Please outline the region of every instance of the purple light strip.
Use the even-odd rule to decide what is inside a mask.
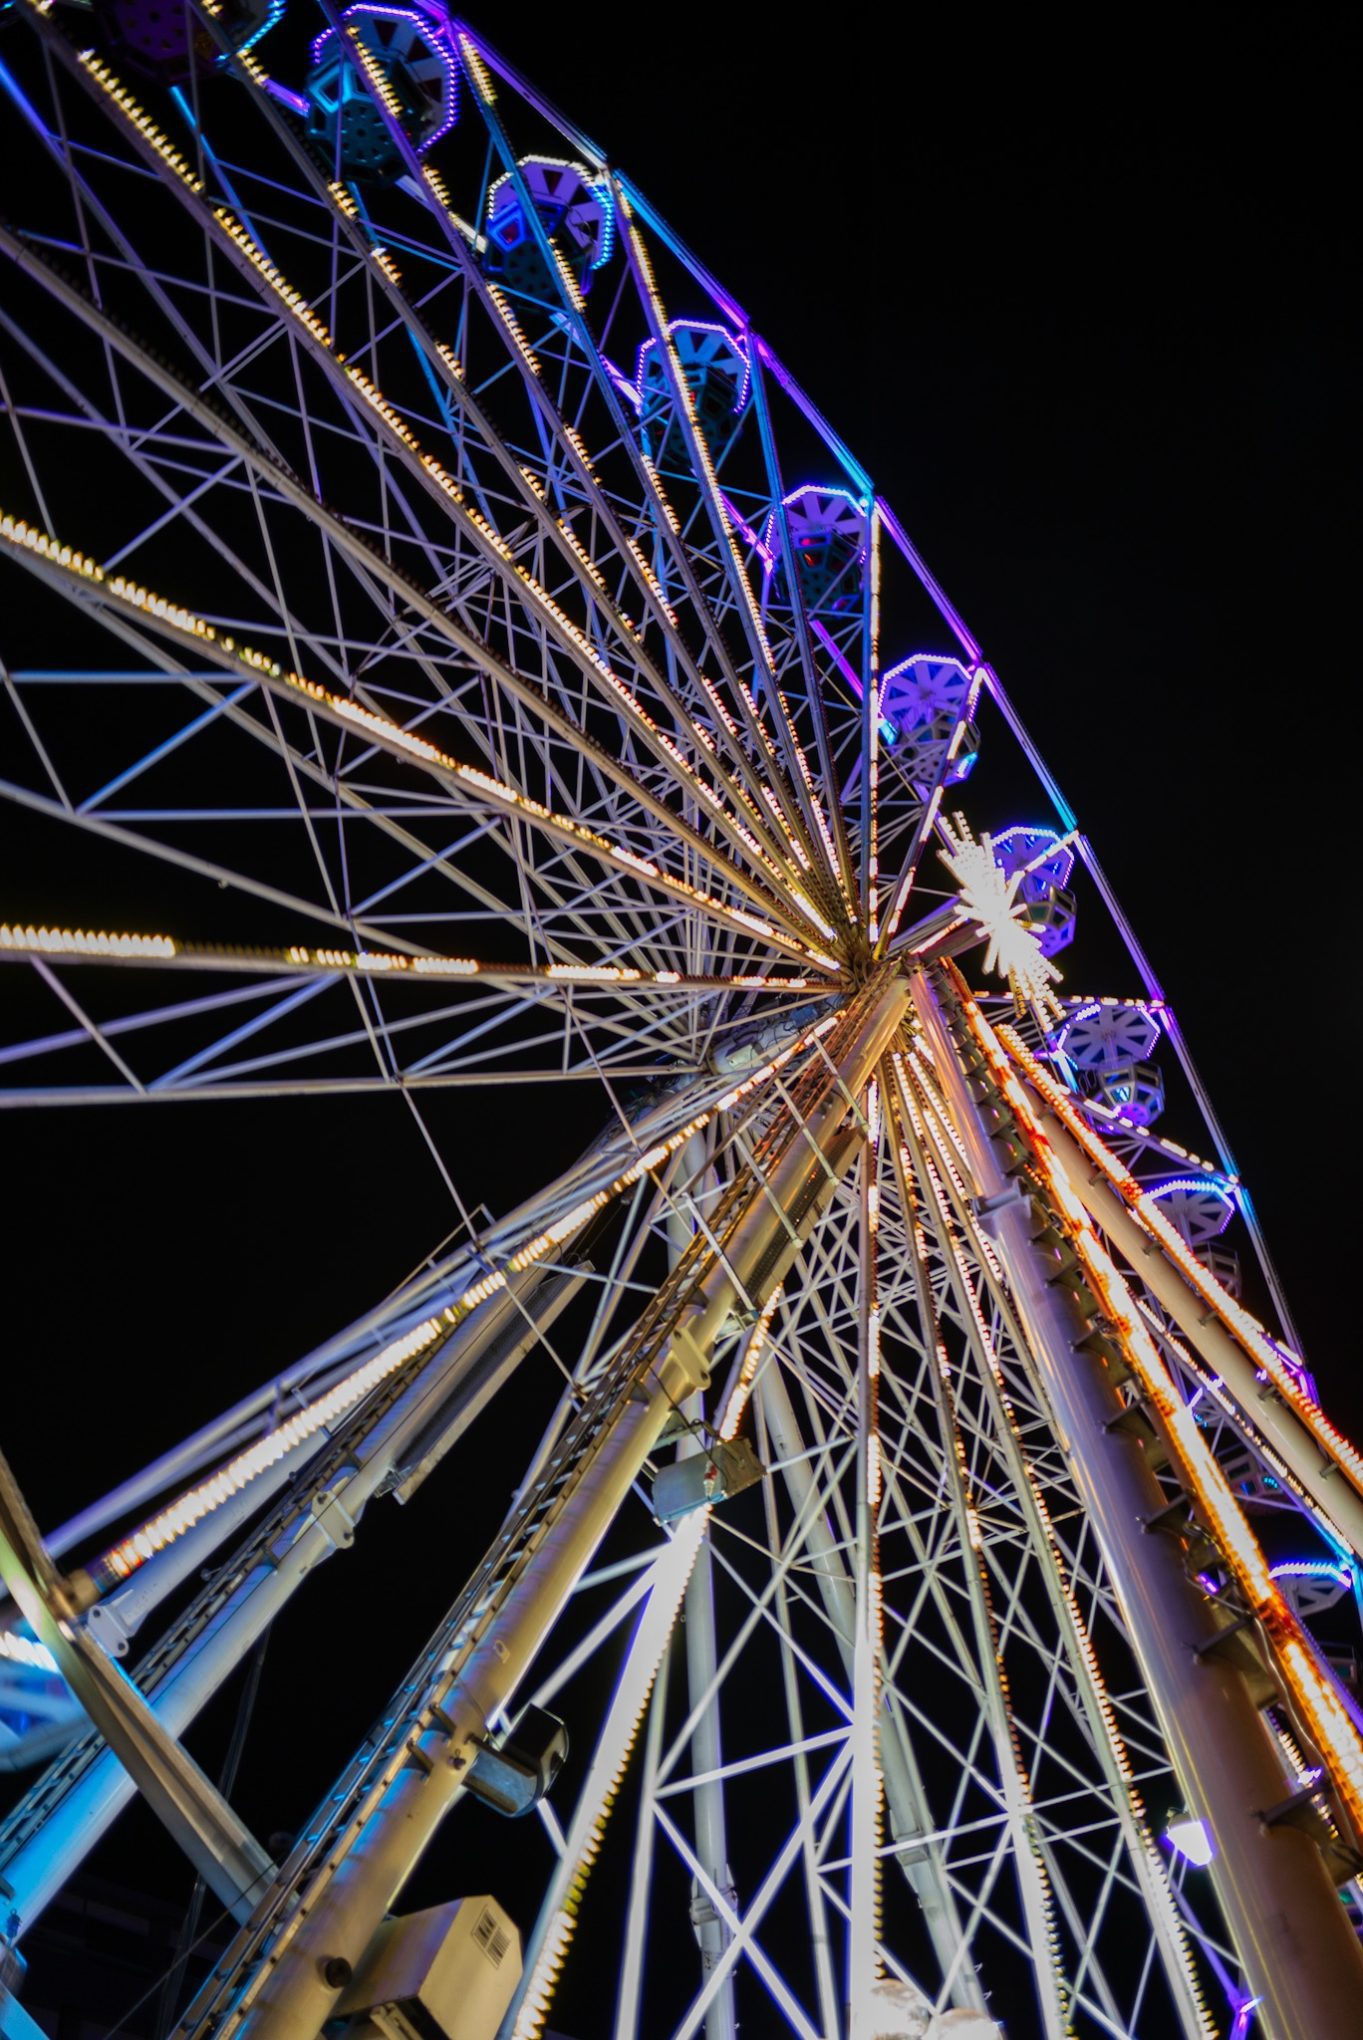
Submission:
[[[440,62],[444,78],[444,117],[441,124],[422,146],[423,151],[442,137],[455,123],[458,113],[458,61],[453,47],[446,41],[451,22],[443,7],[429,12],[419,8],[381,4],[381,0],[356,0],[340,16],[341,23],[348,23],[354,16],[408,23],[417,29],[430,53]],[[339,44],[339,30],[329,26],[314,39],[310,54],[313,65],[321,63],[325,47],[334,37]]]
[[[310,110],[310,103],[305,95],[293,91],[271,78],[266,78],[265,89],[269,95],[301,118],[306,118]]]
[[[861,679],[818,617],[809,617],[810,625],[833,660],[859,702],[865,698]],[[899,733],[897,727],[882,713],[878,718],[882,738],[888,744],[893,744]],[[880,697],[883,702],[883,677]]]
[[[982,658],[981,647],[961,616],[929,569],[901,523],[884,498],[877,497],[877,504],[882,522],[961,646],[965,651],[972,666],[979,664]],[[1072,817],[1067,819],[1067,826],[1073,826]]]
[[[643,195],[628,178],[616,170],[616,181],[631,210],[670,247],[673,253],[688,269],[734,326],[747,333],[751,324],[746,313],[738,303],[713,277],[655,211]]]
[[[769,368],[782,388],[824,440],[828,448],[840,462],[863,497],[869,500],[874,492],[869,476],[819,410],[808,397],[795,379],[774,354],[764,339],[749,330],[749,342],[756,350],[763,365]]]

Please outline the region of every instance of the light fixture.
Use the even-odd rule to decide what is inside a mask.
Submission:
[[[1206,1867],[1214,1858],[1217,1852],[1215,1843],[1207,1824],[1201,1819],[1186,1812],[1172,1814],[1165,1829],[1165,1838],[1176,1851],[1195,1867]]]

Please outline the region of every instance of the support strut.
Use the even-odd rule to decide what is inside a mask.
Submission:
[[[257,1914],[210,1979],[182,2029],[263,2040],[315,2040],[386,1913],[465,1783],[497,1710],[506,1706],[648,1458],[670,1414],[705,1382],[716,1341],[735,1316],[747,1316],[778,1283],[859,1147],[861,1137],[844,1095],[861,1089],[906,1011],[908,986],[897,977],[868,987],[844,1012],[831,1042],[833,1075],[814,1057],[761,1142],[759,1186],[744,1169],[674,1271],[554,1452],[535,1488],[519,1500],[501,1534],[387,1711],[384,1724],[324,1802]]]
[[[1265,1722],[1241,1673],[1217,1649],[1217,1628],[1172,1539],[1146,1531],[1167,1502],[1138,1436],[1114,1424],[1124,1407],[1102,1362],[1081,1345],[1086,1328],[1035,1242],[1030,1200],[1014,1196],[994,1141],[1009,1129],[1002,1100],[993,1114],[974,1094],[966,1069],[980,1060],[952,1032],[949,990],[919,973],[913,981],[914,1002],[979,1195],[992,1201],[991,1231],[1022,1325],[1059,1422],[1072,1477],[1089,1513],[1130,1637],[1151,1691],[1171,1761],[1190,1806],[1206,1819],[1218,1849],[1209,1872],[1266,2034],[1273,2040],[1352,2040],[1363,1995],[1363,1954],[1317,1845],[1306,1833],[1261,1818],[1283,1798],[1282,1763]]]

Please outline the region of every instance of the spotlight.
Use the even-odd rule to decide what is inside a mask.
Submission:
[[[1166,1826],[1165,1837],[1172,1847],[1195,1867],[1206,1867],[1216,1855],[1216,1845],[1207,1825],[1203,1820],[1184,1811],[1171,1816]]]

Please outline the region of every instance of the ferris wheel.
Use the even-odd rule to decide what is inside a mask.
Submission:
[[[1002,684],[874,482],[741,310],[611,160],[438,0],[20,0],[0,22],[4,120],[24,164],[0,222],[5,813],[22,841],[0,899],[0,1104],[117,1121],[134,1148],[147,1112],[179,1115],[188,1177],[201,1116],[390,1096],[458,1200],[459,1224],[412,1241],[416,1271],[305,1355],[269,1349],[255,1379],[198,1380],[193,1433],[146,1465],[117,1438],[115,1485],[59,1528],[33,1522],[22,1464],[0,1464],[0,1762],[16,1788],[0,1831],[0,2034],[41,2032],[21,1983],[24,1938],[139,1793],[182,1849],[226,1929],[173,2030],[220,2040],[392,2035],[959,2040],[1211,2034],[1346,2040],[1363,2000],[1363,1736],[1357,1670],[1363,1459],[1323,1412],[1232,1158],[1164,990]],[[362,1567],[370,1524],[430,1483],[445,1499],[433,1556],[448,1609],[429,1636],[380,1629],[392,1694],[338,1773],[311,1773],[299,1721],[250,1723],[287,1750],[315,1809],[284,1841],[254,1833],[195,1751],[195,1724],[276,1623],[303,1622],[319,1566]],[[478,1144],[512,1146],[522,1194],[502,1211],[477,1200]],[[438,1104],[470,1094],[457,1159]],[[442,1890],[412,1901],[439,1834]]]

